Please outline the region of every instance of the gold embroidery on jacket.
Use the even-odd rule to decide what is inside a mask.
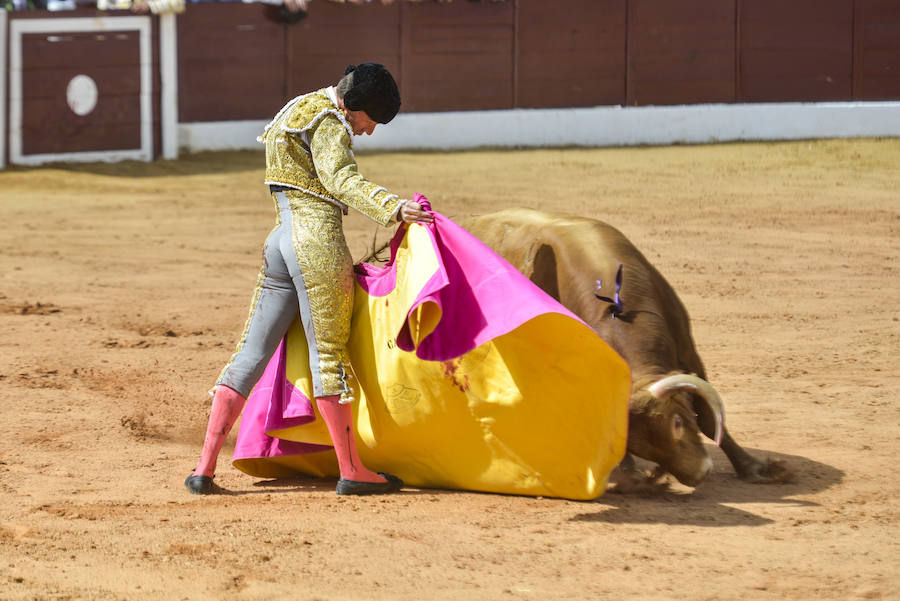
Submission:
[[[361,212],[385,227],[394,219],[399,206],[397,197],[361,175],[351,149],[352,131],[340,111],[331,101],[324,89],[292,99],[267,126],[260,140],[266,145],[266,183],[280,185],[304,191],[318,198],[343,206],[347,205]]]

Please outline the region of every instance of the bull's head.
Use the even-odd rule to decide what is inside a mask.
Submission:
[[[703,379],[687,374],[676,374],[657,380],[649,385],[645,382],[636,384],[630,403],[627,449],[629,453],[655,463],[686,485],[697,486],[705,479],[712,467],[712,462],[701,440],[697,413],[704,413],[714,421],[714,437],[717,444],[721,442],[724,425],[724,409],[720,398],[711,385]]]

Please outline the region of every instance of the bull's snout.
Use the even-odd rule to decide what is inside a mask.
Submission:
[[[707,454],[701,461],[697,467],[696,471],[691,473],[673,474],[679,482],[687,486],[696,487],[704,481],[712,470],[713,464],[712,460]]]

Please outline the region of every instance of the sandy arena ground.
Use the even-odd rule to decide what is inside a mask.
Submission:
[[[681,599],[720,601],[900,599],[900,486],[892,474],[898,454],[900,358],[900,140],[849,140],[692,147],[364,155],[360,167],[370,178],[405,195],[423,191],[438,210],[454,218],[519,205],[595,216],[621,228],[667,276],[692,314],[696,344],[726,404],[728,425],[735,438],[758,456],[784,460],[798,473],[790,485],[751,485],[737,479],[722,452],[711,448],[716,464],[710,479],[694,491],[676,484],[659,497],[607,494],[593,503],[412,488],[383,498],[337,498],[333,482],[310,479],[258,481],[231,468],[227,447],[216,479],[232,495],[190,497],[181,484],[198,457],[209,406],[207,392],[243,326],[264,239],[274,220],[274,211],[262,184],[263,157],[257,152],[193,155],[177,161],[0,170],[0,420],[0,600],[440,600]],[[354,257],[363,257],[376,232],[381,241],[391,233],[354,214],[345,224]]]

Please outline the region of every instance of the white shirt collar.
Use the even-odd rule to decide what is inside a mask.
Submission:
[[[336,94],[336,90],[334,86],[330,86],[326,88],[326,92],[330,100],[334,103],[336,107],[339,107],[338,99]]]

